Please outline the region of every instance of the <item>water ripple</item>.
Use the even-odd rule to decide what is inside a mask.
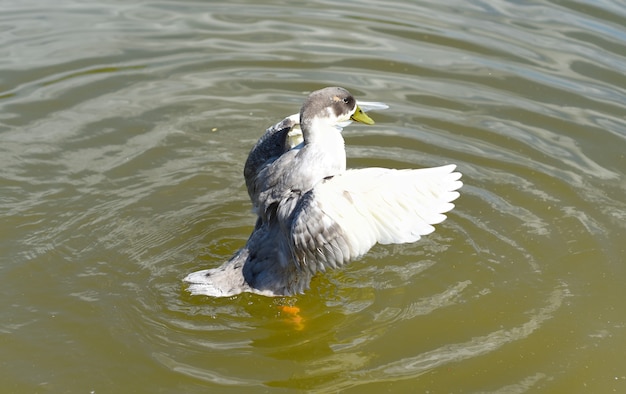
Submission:
[[[626,166],[625,12],[619,1],[457,2],[315,2],[286,6],[282,1],[205,4],[192,1],[147,3],[63,1],[50,7],[37,1],[5,1],[0,21],[0,187],[2,282],[6,297],[0,332],[9,339],[4,364],[12,378],[9,390],[29,392],[40,390],[147,391],[266,390],[347,391],[414,390],[496,392],[611,390],[622,384],[623,297]],[[388,102],[390,110],[374,114],[376,127],[351,126],[344,131],[350,165],[410,168],[456,163],[465,176],[462,197],[435,233],[413,245],[377,246],[361,260],[314,280],[310,292],[296,297],[272,299],[251,295],[219,300],[188,296],[179,280],[189,271],[219,265],[244,243],[254,223],[240,171],[245,157],[263,129],[297,110],[306,93],[325,85],[344,85],[361,99]],[[299,321],[281,309],[284,305],[300,307]]]

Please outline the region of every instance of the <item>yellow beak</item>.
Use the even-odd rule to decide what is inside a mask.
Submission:
[[[351,116],[351,120],[362,123],[370,125],[373,125],[375,122],[367,115],[363,112],[359,106],[357,106],[355,111],[353,115]]]

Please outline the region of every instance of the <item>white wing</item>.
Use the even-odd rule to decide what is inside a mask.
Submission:
[[[343,174],[332,178],[317,186],[300,200],[291,224],[292,247],[295,259],[302,268],[306,268],[314,273],[318,270],[324,271],[328,267],[335,268],[366,253],[377,242],[382,244],[415,242],[422,236],[435,231],[432,225],[442,222],[446,217],[443,213],[450,211],[454,206],[451,202],[460,195],[456,190],[462,186],[460,173],[454,171],[455,165],[412,170],[398,170],[379,168],[369,168],[347,171]]]
[[[357,101],[358,106],[360,107],[362,111],[367,112],[373,110],[382,110],[390,108],[387,104],[380,102]]]

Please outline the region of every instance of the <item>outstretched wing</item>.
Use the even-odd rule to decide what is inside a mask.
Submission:
[[[349,170],[318,185],[300,200],[290,225],[292,249],[297,264],[313,273],[340,266],[364,254],[377,242],[383,244],[415,242],[422,236],[435,231],[432,225],[442,222],[447,217],[443,214],[455,207],[451,202],[460,195],[455,191],[462,186],[461,173],[454,172],[455,164],[434,168],[407,170],[372,168]]]
[[[292,148],[289,144],[288,135],[299,122],[299,114],[294,114],[284,119],[280,122],[268,128],[264,134],[250,151],[244,167],[244,176],[249,196],[254,205],[257,206],[257,191],[255,187],[256,179],[262,169],[273,162],[285,152]]]

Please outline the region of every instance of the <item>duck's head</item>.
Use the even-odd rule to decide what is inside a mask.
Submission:
[[[300,112],[300,123],[304,133],[306,134],[306,129],[311,129],[319,127],[334,127],[343,122],[350,120],[370,125],[375,122],[359,108],[356,100],[346,89],[339,87],[328,87],[316,91],[310,94],[305,101]]]

